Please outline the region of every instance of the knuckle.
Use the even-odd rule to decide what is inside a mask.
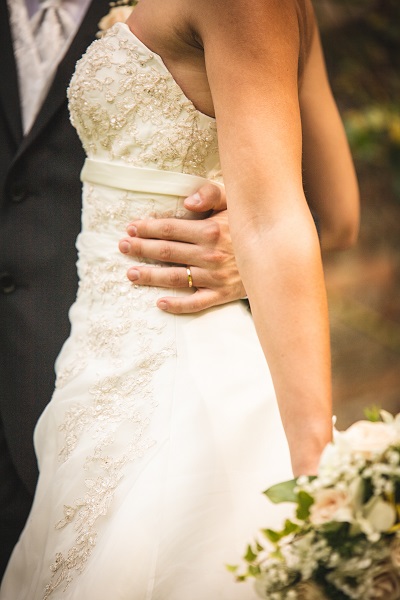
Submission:
[[[136,235],[132,237],[135,240],[142,238],[147,239],[152,236],[151,235],[150,228],[149,219],[140,219],[140,220],[133,223],[136,229]]]
[[[144,256],[142,243],[136,238],[133,238],[131,242],[131,250],[130,255],[139,258],[143,258]]]
[[[167,221],[166,221],[161,224],[160,235],[161,233],[161,238],[168,239],[174,239],[175,229],[173,224]]]
[[[153,276],[152,269],[148,269],[144,268],[146,269],[140,269],[139,271],[140,275],[140,279],[143,284],[151,284],[153,279]]]
[[[214,243],[218,241],[220,234],[220,228],[218,224],[214,221],[210,220],[205,225],[203,233],[206,241],[210,243]]]
[[[173,301],[171,301],[169,307],[169,311],[175,314],[181,314],[184,312],[183,307],[181,302],[177,300]]]
[[[169,274],[169,282],[172,287],[178,287],[181,283],[181,279],[179,275],[175,270],[171,270]]]
[[[218,250],[214,250],[209,252],[204,256],[204,259],[207,263],[212,264],[219,266],[223,265],[224,261],[225,261],[225,257],[224,253]],[[220,278],[225,278],[223,271],[219,271],[218,276]]]
[[[134,221],[133,223],[136,229],[136,235],[133,239],[137,239],[137,237],[136,236],[146,238],[148,233],[148,225],[147,220],[143,219],[143,220]]]
[[[166,244],[163,244],[160,248],[160,259],[167,262],[171,262],[171,258],[172,254],[170,245]]]
[[[222,287],[224,288],[220,288],[218,294],[222,302],[225,302],[232,297],[232,292],[230,288],[228,287]]]

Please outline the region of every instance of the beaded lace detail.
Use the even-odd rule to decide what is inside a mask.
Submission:
[[[77,243],[79,253],[78,270],[80,280],[77,300],[71,309],[72,332],[57,362],[57,381],[54,402],[66,407],[58,425],[60,466],[78,457],[78,467],[70,496],[64,499],[64,508],[54,524],[58,537],[57,548],[49,561],[51,573],[43,594],[46,600],[57,590],[62,593],[85,567],[101,535],[101,524],[112,511],[119,484],[132,464],[139,460],[157,444],[151,433],[152,418],[157,408],[154,392],[154,378],[176,354],[173,318],[155,308],[156,299],[166,290],[132,285],[126,277],[127,268],[136,262],[118,252],[118,241],[124,234],[126,225],[134,218],[187,217],[179,198],[156,196],[87,184],[83,188],[82,230]],[[217,178],[220,171],[215,120],[199,112],[184,95],[160,59],[142,44],[124,24],[117,24],[102,38],[93,43],[78,64],[68,92],[72,123],[76,128],[89,157],[113,163],[161,169]]]
[[[143,45],[130,31],[126,25],[118,23],[107,32],[103,38],[93,43],[80,61],[68,92],[72,122],[79,134],[89,157],[106,160],[119,160],[127,164],[188,173],[205,177],[213,169],[218,169],[217,133],[215,120],[197,111],[191,101],[187,99],[159,57]]]

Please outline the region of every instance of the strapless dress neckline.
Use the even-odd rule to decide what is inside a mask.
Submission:
[[[189,102],[198,113],[204,117],[209,119],[214,122],[217,120],[213,117],[201,111],[197,108],[193,102],[184,92],[166,65],[162,57],[158,54],[152,50],[142,41],[137,37],[126,23],[116,23],[113,27],[126,29],[132,37],[142,48],[150,53],[157,59],[164,69],[166,73],[170,76],[181,93],[184,98]]]

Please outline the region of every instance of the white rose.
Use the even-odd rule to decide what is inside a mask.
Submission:
[[[346,465],[350,465],[352,458],[351,454],[352,450],[350,443],[346,441],[344,433],[336,432],[334,442],[327,444],[322,453],[318,470],[318,476],[328,483],[336,481],[339,473],[346,469]]]
[[[398,435],[394,427],[390,424],[380,422],[358,421],[352,425],[344,432],[340,436],[344,441],[348,443],[352,452],[358,453],[369,459],[375,455],[383,452],[390,445],[394,443],[398,440]]]
[[[349,504],[350,499],[348,493],[344,491],[332,488],[316,491],[314,504],[310,508],[310,521],[315,525],[320,525],[334,520],[342,522],[351,522],[353,517],[351,508]]]
[[[376,573],[373,578],[372,586],[368,594],[368,600],[398,600],[400,597],[400,580],[398,576],[394,571],[391,565],[385,563],[378,568]]]
[[[101,31],[105,31],[111,27],[118,22],[125,22],[128,18],[133,10],[133,6],[118,6],[111,8],[108,14],[101,19],[98,26]]]
[[[296,596],[297,600],[325,600],[325,596],[323,595],[321,590],[318,586],[311,582],[304,582],[297,585],[294,589]]]
[[[396,523],[396,510],[391,504],[378,497],[373,497],[365,506],[363,512],[363,517],[369,524],[373,531],[378,532],[386,532]]]
[[[339,463],[341,457],[340,450],[337,445],[332,443],[328,443],[325,447],[321,455],[320,462],[320,469],[325,468],[326,469],[330,467],[334,469]]]
[[[390,554],[392,562],[392,563],[396,568],[400,568],[400,539],[399,537],[395,537],[390,547]]]

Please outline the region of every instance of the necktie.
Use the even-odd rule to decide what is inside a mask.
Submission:
[[[61,54],[62,50],[75,27],[74,21],[68,12],[63,6],[62,0],[41,0],[39,9],[36,14],[32,17],[31,22],[32,32],[35,39],[40,59],[46,72],[51,71],[57,64]]]

